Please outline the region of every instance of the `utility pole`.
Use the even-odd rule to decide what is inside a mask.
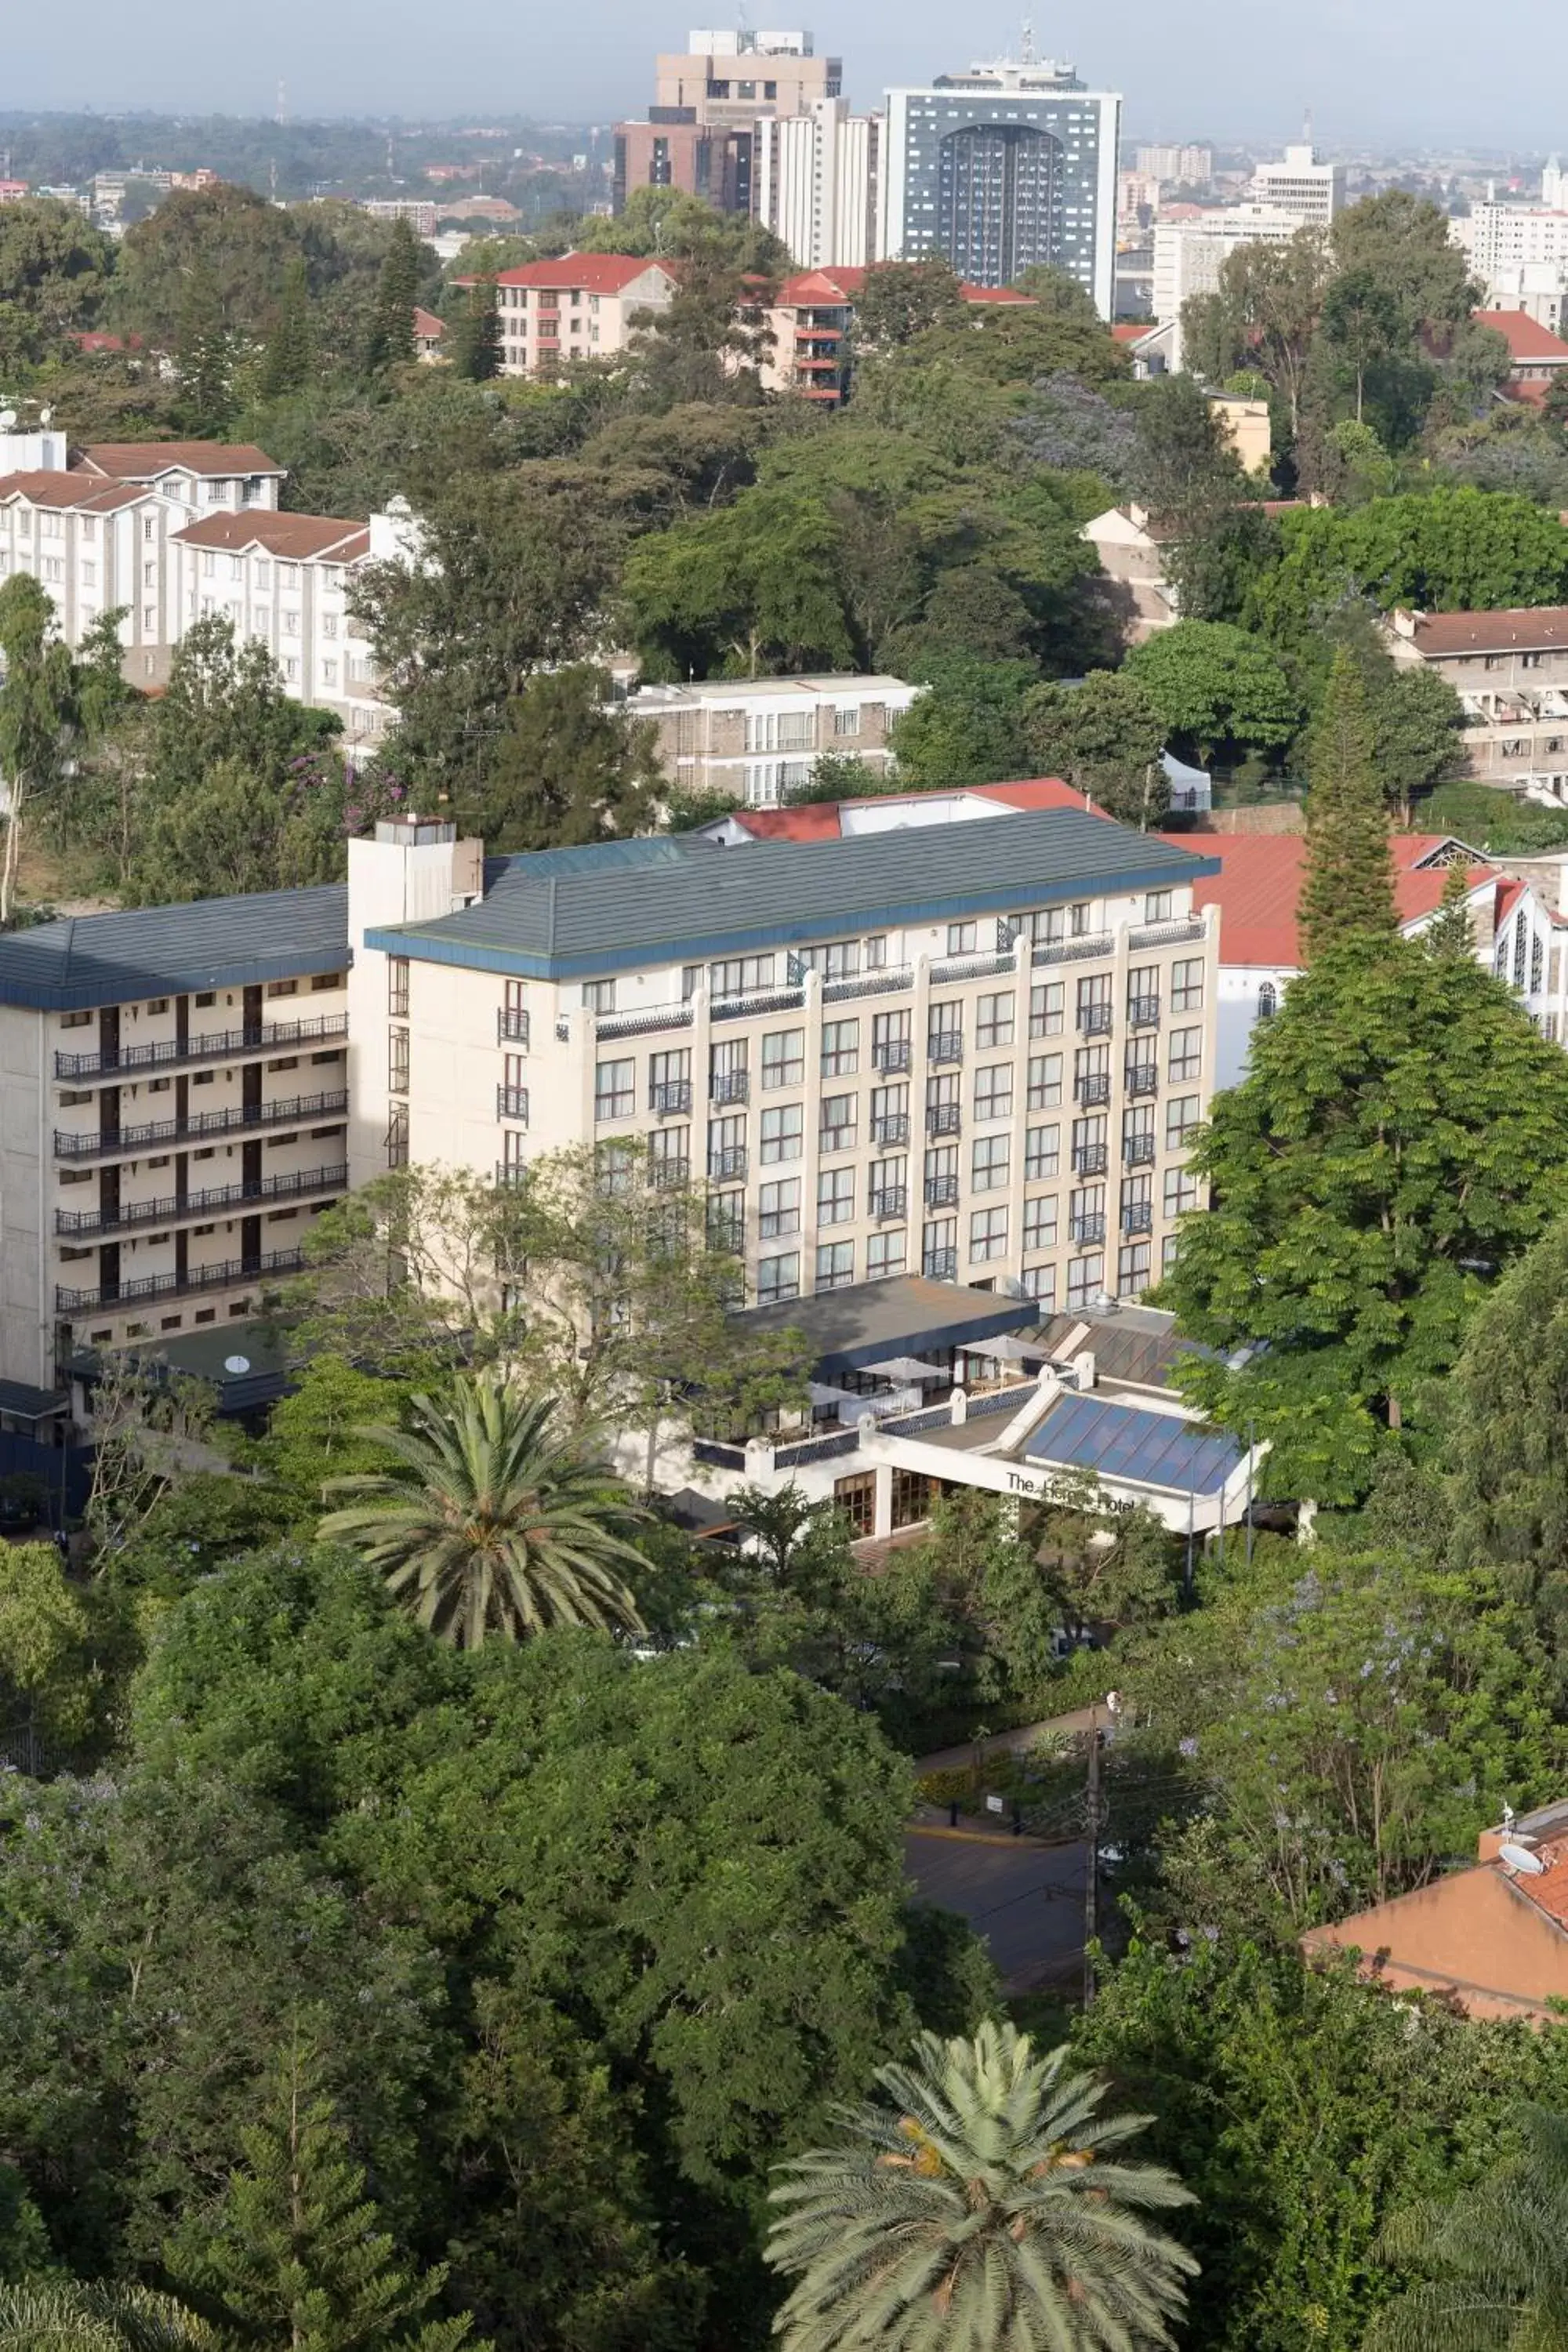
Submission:
[[[1086,1838],[1084,1918],[1083,2003],[1086,2010],[1093,2004],[1096,1988],[1091,1948],[1098,1935],[1098,1853],[1100,1822],[1100,1731],[1096,1721],[1089,1730],[1086,1797]]]

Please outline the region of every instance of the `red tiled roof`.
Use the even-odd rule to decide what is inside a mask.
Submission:
[[[0,478],[0,501],[24,498],[31,506],[93,513],[108,513],[135,503],[148,494],[144,487],[58,469],[19,472]]]
[[[1486,612],[1464,612],[1415,614],[1414,646],[1426,656],[1450,656],[1486,652],[1568,650],[1568,606],[1547,606]]]
[[[673,282],[678,273],[669,262],[656,258],[598,253],[570,253],[558,258],[524,265],[499,273],[496,282],[500,286],[558,289],[580,289],[590,293],[616,295],[649,270],[660,270]]]
[[[852,303],[860,290],[868,271],[861,266],[829,266],[798,273],[782,282],[774,300],[778,307],[795,307],[817,303]],[[1009,288],[992,289],[963,281],[959,289],[963,300],[972,304],[1037,307],[1036,299]]]
[[[268,474],[280,477],[287,471],[255,445],[227,445],[205,441],[89,444],[81,452],[72,470],[94,473],[127,481],[150,481],[175,468],[204,477]]]
[[[205,517],[173,535],[178,542],[202,548],[237,551],[256,547],[286,560],[307,560],[330,554],[342,562],[351,562],[369,551],[369,527],[356,520],[251,509],[239,513],[226,512]]]
[[[1473,313],[1476,325],[1494,331],[1504,336],[1514,362],[1568,367],[1568,343],[1523,311],[1484,310]]]
[[[1303,834],[1268,835],[1203,835],[1202,853],[1221,862],[1220,875],[1197,879],[1193,886],[1195,910],[1214,904],[1220,908],[1220,954],[1222,965],[1299,970],[1302,960],[1297,928],[1297,910],[1303,877],[1306,843]],[[1393,837],[1395,906],[1403,926],[1434,913],[1440,903],[1447,877],[1444,867],[1421,866],[1448,837],[1438,835],[1402,835]],[[1486,882],[1496,870],[1479,862],[1469,869],[1472,887]],[[1192,849],[1194,837],[1185,833],[1163,836],[1173,845]]]
[[[430,340],[439,340],[446,332],[445,323],[437,315],[416,305],[413,314],[414,331],[416,336]]]
[[[88,355],[139,351],[143,347],[142,336],[132,333],[127,337],[103,331],[77,331],[69,338],[83,354]]]
[[[749,809],[736,812],[737,819],[755,839],[796,842],[818,842],[840,837],[839,803],[828,802],[771,809]]]
[[[934,787],[926,792],[890,793],[878,798],[891,806],[928,799],[981,798],[1018,812],[1068,807],[1098,814],[1082,794],[1060,779],[1044,778],[976,786]],[[736,812],[737,818],[755,838],[797,842],[829,840],[841,837],[840,811],[863,804],[858,801],[845,803],[829,801],[773,809],[748,809]]]
[[[1104,815],[1084,794],[1060,778],[1039,778],[960,788],[971,796],[994,800],[1016,810],[1027,812],[1056,808],[1071,808]]]

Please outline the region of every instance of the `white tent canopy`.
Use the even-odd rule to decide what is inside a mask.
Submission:
[[[948,1376],[941,1367],[925,1362],[914,1357],[901,1356],[876,1362],[865,1368],[870,1371],[900,1382],[913,1383],[945,1380]]]

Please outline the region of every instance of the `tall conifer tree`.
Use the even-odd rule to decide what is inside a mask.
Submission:
[[[308,281],[303,257],[291,260],[286,268],[279,302],[262,362],[261,390],[264,397],[274,398],[304,389],[311,376],[314,355]]]
[[[420,288],[421,266],[419,243],[406,219],[395,220],[378,281],[366,352],[367,373],[374,373],[392,366],[411,363],[415,358],[414,313]]]
[[[1468,866],[1458,863],[1447,868],[1438,911],[1422,937],[1428,952],[1436,958],[1468,961],[1474,957],[1476,941],[1468,904],[1469,881]]]
[[[1373,756],[1373,730],[1364,679],[1350,651],[1342,647],[1336,654],[1321,714],[1313,731],[1309,771],[1305,872],[1298,921],[1305,957],[1309,962],[1331,946],[1355,935],[1392,937],[1397,929],[1386,812]]]
[[[502,347],[496,285],[494,276],[478,278],[469,289],[466,308],[457,326],[453,352],[455,373],[468,382],[489,382],[500,374],[501,366]]]

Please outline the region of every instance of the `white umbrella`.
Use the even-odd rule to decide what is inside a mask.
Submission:
[[[807,1385],[809,1401],[813,1406],[837,1406],[849,1405],[859,1409],[867,1402],[859,1394],[828,1384],[808,1381]]]
[[[1021,1362],[1026,1355],[1042,1357],[1047,1352],[1038,1342],[1023,1340],[1009,1333],[998,1335],[969,1345],[964,1352],[1010,1362]]]
[[[949,1377],[943,1369],[910,1356],[900,1356],[870,1364],[865,1369],[897,1381],[908,1383],[944,1380]]]

